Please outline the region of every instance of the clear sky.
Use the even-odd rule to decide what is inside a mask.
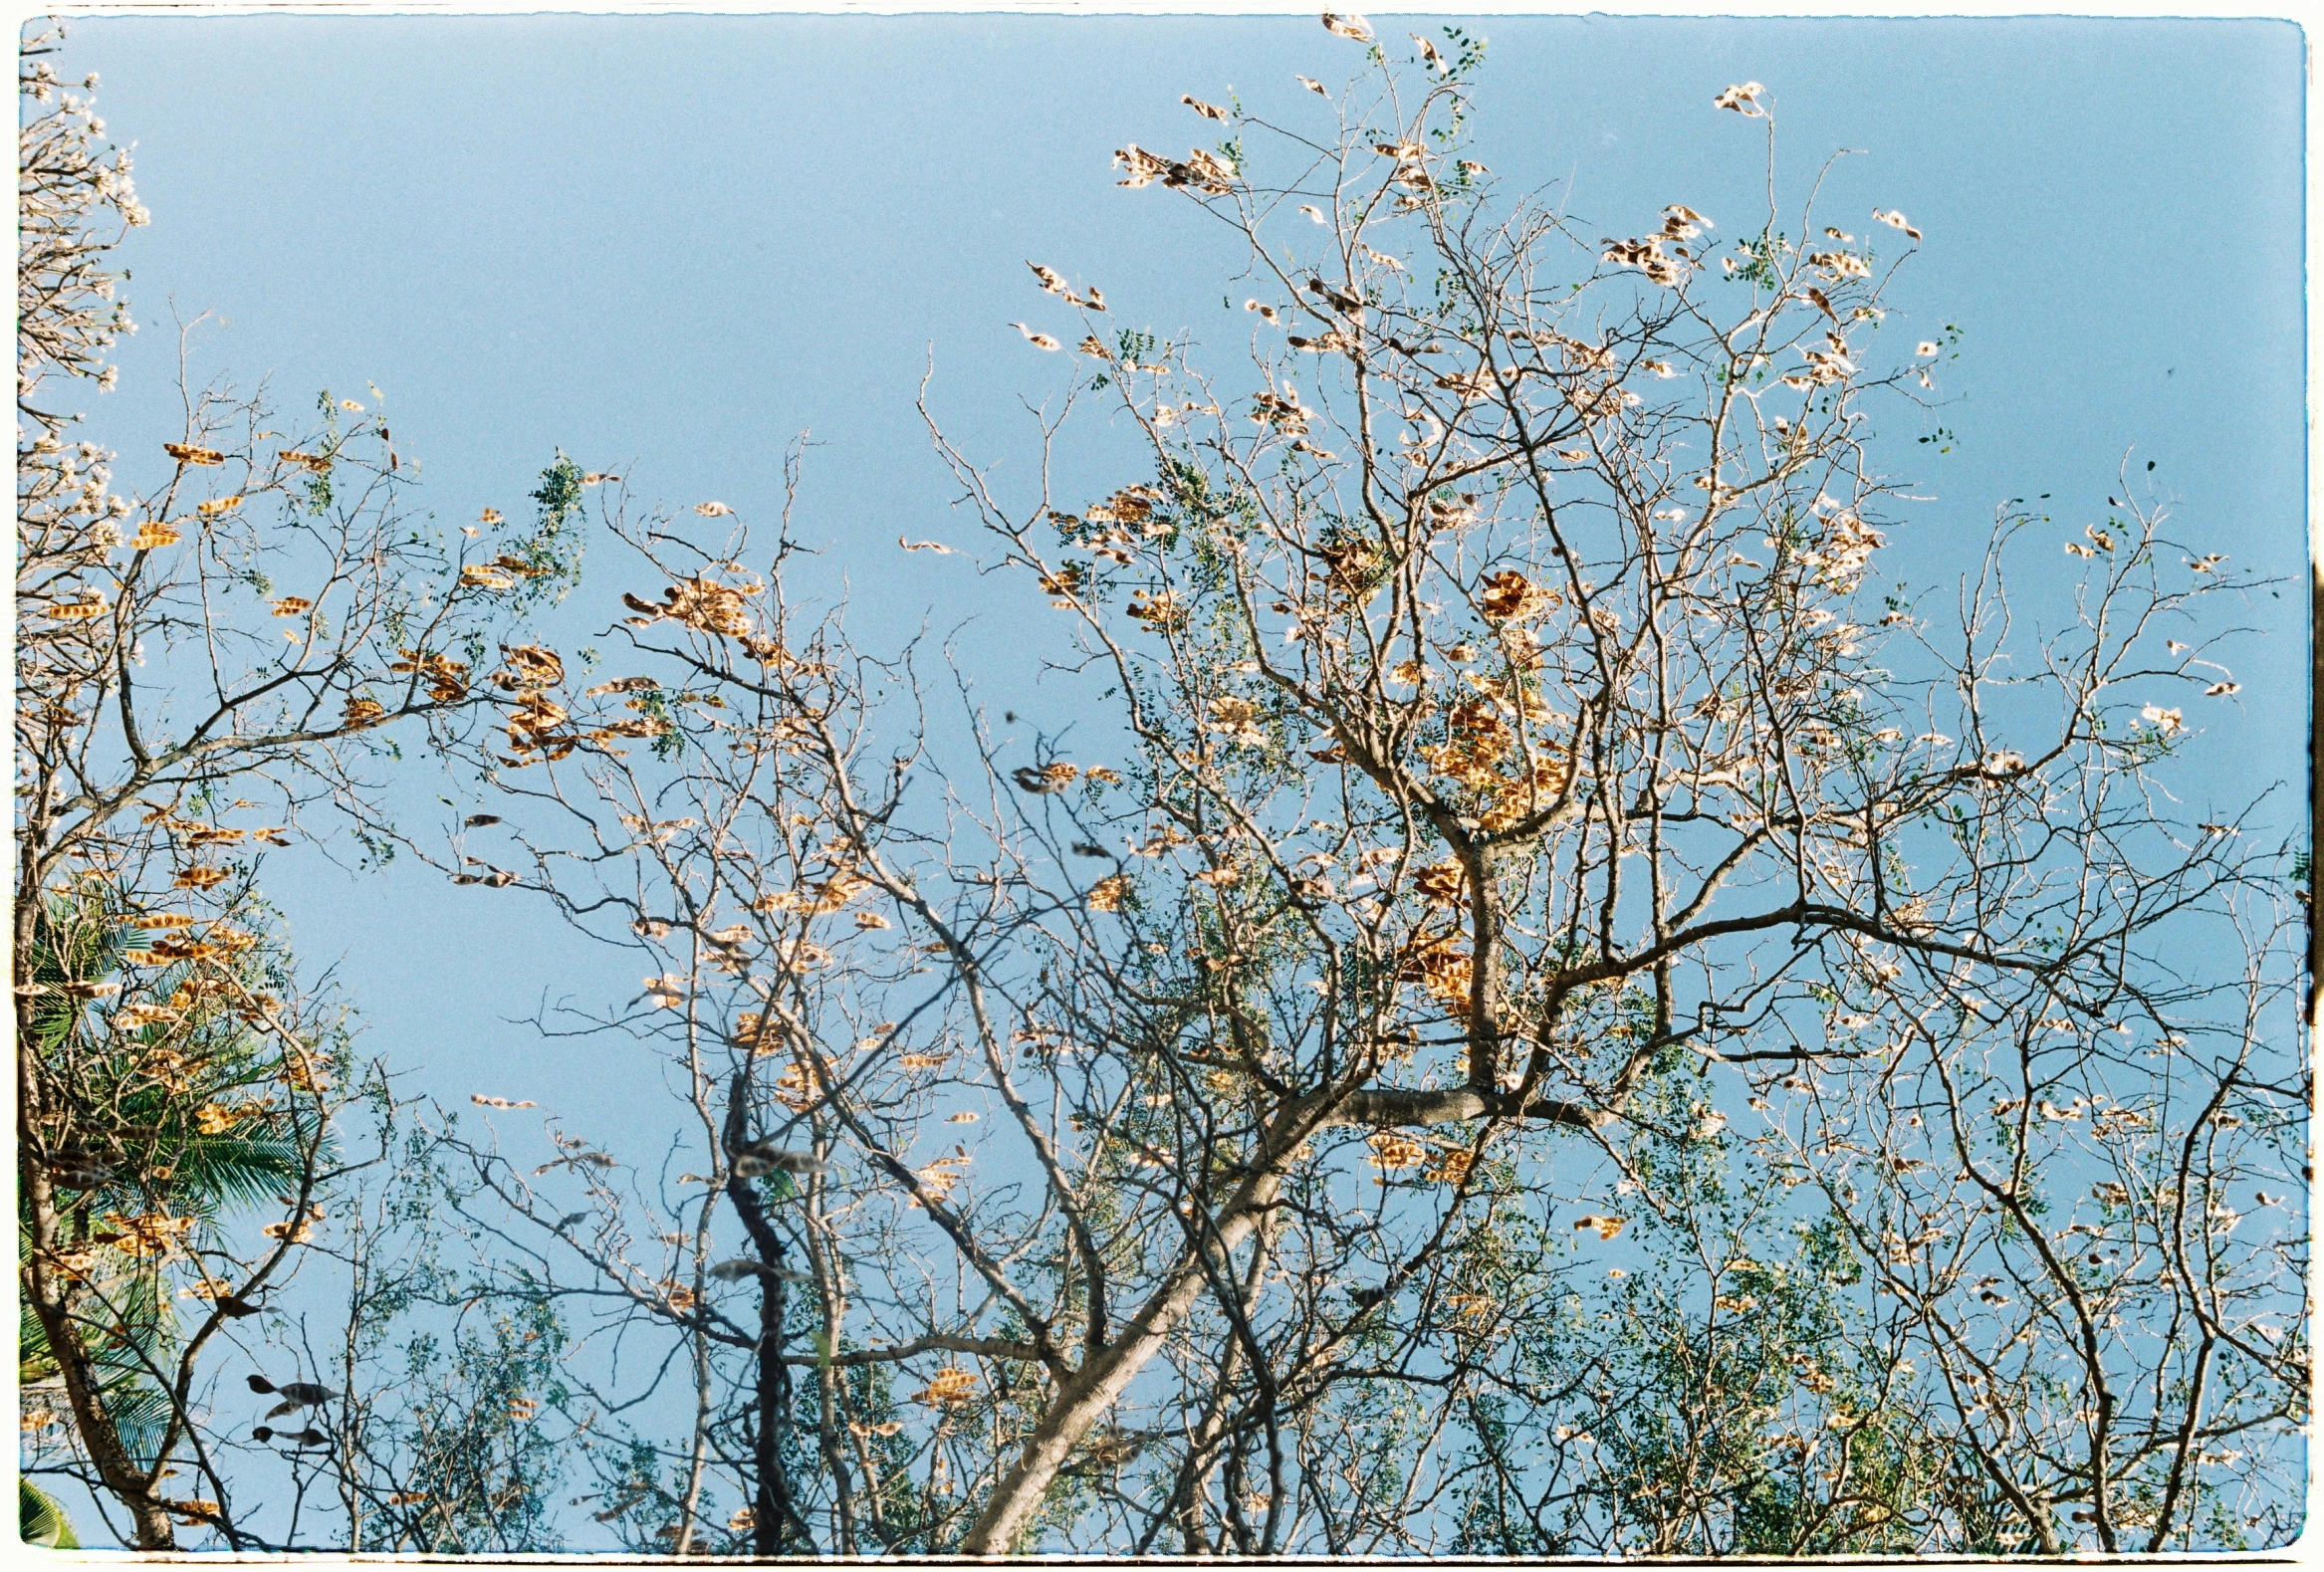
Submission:
[[[1027,258],[1100,285],[1123,325],[1193,333],[1223,359],[1247,342],[1235,253],[1170,193],[1116,188],[1111,149],[1193,140],[1180,93],[1307,113],[1293,72],[1335,78],[1353,64],[1312,19],[775,18],[93,18],[75,22],[61,74],[98,70],[112,133],[136,143],[136,182],[154,220],[122,249],[143,334],[124,346],[120,392],[87,402],[128,485],[151,485],[176,418],[171,315],[218,314],[195,341],[197,370],[271,382],[286,408],[375,382],[428,505],[453,524],[492,504],[514,513],[557,447],[675,507],[714,497],[771,521],[787,442],[813,432],[797,530],[850,585],[871,640],[961,623],[960,658],[990,703],[1045,715],[1021,626],[1046,608],[956,559],[899,553],[898,535],[972,544],[912,404],[932,355],[934,405],[1007,485],[1035,456],[1019,401],[1054,398],[1068,372],[1007,325],[1042,314]],[[1760,80],[1779,105],[1786,186],[1795,197],[1828,152],[1853,147],[1826,185],[1826,210],[1859,224],[1876,204],[1906,210],[1928,240],[1890,298],[1925,335],[1958,323],[1964,355],[1945,370],[1950,454],[1895,424],[1885,452],[1928,502],[1896,548],[1933,581],[1969,566],[1999,500],[2050,493],[2061,517],[2094,516],[2134,444],[2193,540],[2284,576],[2283,596],[2255,598],[2236,660],[2241,704],[2205,709],[2220,800],[2281,781],[2281,828],[2294,829],[2305,778],[2301,34],[2282,22],[1782,21],[1463,18],[1493,46],[1479,87],[1478,153],[1514,190],[1559,184],[1584,224],[1631,235],[1665,202],[1743,211],[1759,155],[1756,133],[1709,105],[1730,82]],[[599,987],[603,962],[549,934],[545,913],[402,866],[364,879],[285,855],[271,881],[306,955],[341,971],[378,1049],[412,1072],[411,1089],[540,1098],[588,1131],[634,1115],[637,1071],[616,1045],[544,1044],[502,1019],[538,994]],[[583,585],[575,614],[599,631],[619,589],[659,590],[604,575]],[[1097,493],[1125,480],[1121,449],[1072,469]]]
[[[911,402],[932,355],[934,404],[1006,481],[1032,458],[1020,401],[1053,397],[1065,372],[1006,325],[1041,311],[1027,257],[1100,284],[1124,322],[1193,332],[1223,356],[1246,342],[1248,319],[1218,310],[1238,260],[1182,201],[1114,186],[1110,150],[1189,137],[1181,92],[1302,112],[1292,73],[1345,68],[1313,19],[500,17],[77,20],[70,69],[99,69],[112,133],[136,141],[137,183],[154,219],[123,248],[143,333],[125,346],[121,391],[97,402],[97,434],[124,450],[123,478],[147,479],[174,414],[172,312],[222,318],[196,337],[196,367],[271,382],[286,405],[375,382],[444,519],[517,506],[557,446],[677,507],[712,496],[771,520],[787,441],[813,432],[799,530],[852,585],[857,625],[876,638],[970,619],[958,646],[995,707],[1039,701],[1015,626],[1044,609],[1026,589],[979,578],[962,559],[899,553],[896,536],[966,538]],[[2135,444],[2195,539],[2290,576],[2302,566],[2301,35],[2286,23],[2059,20],[1780,22],[1499,17],[1470,24],[1493,44],[1479,92],[1479,154],[1514,189],[1562,183],[1573,211],[1620,234],[1672,199],[1715,213],[1753,178],[1756,138],[1708,103],[1730,81],[1758,79],[1776,94],[1790,184],[1846,146],[1825,196],[1834,215],[1901,206],[1929,237],[1893,299],[1926,328],[1960,324],[1965,354],[1947,369],[1949,455],[1894,428],[1887,453],[1934,501],[1898,547],[1951,577],[2002,499],[2050,492],[2061,510],[2098,500]],[[274,881],[311,956],[339,957],[381,1046],[431,1080],[482,1053],[514,1096],[565,1055],[495,1026],[513,975],[556,969],[508,934],[509,906],[408,869],[365,880],[279,867]],[[2208,710],[2224,781],[2300,783],[2306,669],[2300,596],[2254,604],[2265,631],[2238,656],[2244,711]],[[575,607],[595,630],[623,586],[603,578]]]

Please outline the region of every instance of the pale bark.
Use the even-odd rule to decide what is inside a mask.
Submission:
[[[1112,1342],[1090,1356],[1059,1390],[1009,1471],[1000,1481],[962,1546],[963,1553],[989,1556],[1012,1553],[1036,1516],[1052,1481],[1079,1444],[1182,1323],[1211,1280],[1200,1254],[1190,1250]],[[1279,1175],[1272,1169],[1247,1182],[1217,1224],[1214,1248],[1229,1252],[1247,1239],[1279,1188]]]

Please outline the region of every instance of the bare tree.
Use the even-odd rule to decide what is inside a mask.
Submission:
[[[464,1315],[466,1359],[523,1372],[483,1402],[385,1394],[356,1329],[415,1282],[353,1271],[344,1436],[310,1476],[396,1546],[479,1549],[496,1500],[537,1514],[545,1402],[601,1482],[595,1513],[638,1552],[1883,1553],[2209,1547],[2289,1532],[2308,1371],[2297,1195],[2309,1087],[2291,1046],[2300,946],[2261,804],[2181,820],[2204,706],[2234,701],[2232,601],[2251,581],[2178,531],[2145,471],[2067,523],[2008,503],[1946,604],[1883,569],[1920,500],[1874,433],[1936,398],[1946,337],[1903,341],[1899,268],[1922,237],[1897,210],[1832,224],[1777,164],[1772,94],[1738,84],[1709,112],[1764,122],[1765,201],[1745,218],[1674,201],[1604,225],[1498,187],[1469,142],[1478,43],[1454,28],[1394,61],[1357,19],[1324,19],[1364,60],[1296,125],[1186,99],[1226,139],[1180,157],[1124,146],[1124,182],[1193,200],[1241,252],[1253,335],[1244,371],[1206,374],[1192,343],[1113,325],[1126,304],[1037,264],[1051,321],[1021,325],[1037,353],[1081,336],[1029,482],[1004,487],[927,415],[985,559],[1052,608],[1045,677],[1076,702],[1077,748],[984,713],[948,650],[866,651],[809,580],[787,510],[769,542],[717,501],[671,516],[561,460],[521,549],[430,562],[432,596],[354,598],[331,658],[270,693],[396,693],[225,767],[360,804],[349,744],[393,715],[479,770],[487,798],[420,854],[477,900],[544,905],[642,974],[543,1008],[542,1032],[634,1041],[675,1115],[586,1131],[550,1112],[539,1151],[506,1119],[542,1099],[482,1085],[411,1149],[479,1254],[425,1290]],[[559,573],[591,485],[633,589],[598,651],[449,631],[465,610]],[[1124,483],[1091,502],[1050,465],[1096,409],[1137,442]],[[41,679],[131,713],[117,636]],[[405,549],[356,531],[310,549],[339,565]],[[133,586],[74,583],[34,603],[125,605]],[[119,801],[174,790],[170,763]],[[109,609],[63,618],[98,640]]]
[[[1366,76],[1336,98],[1338,132],[1321,137],[1194,104],[1237,134],[1181,160],[1126,147],[1128,182],[1176,186],[1249,243],[1258,391],[1239,400],[1171,350],[1100,338],[1094,297],[1038,268],[1043,286],[1081,308],[1085,352],[1154,448],[1154,477],[1074,516],[1046,494],[1010,506],[955,454],[969,501],[1081,625],[1085,649],[1129,701],[1147,839],[1180,839],[1180,868],[1135,881],[1182,939],[1168,997],[1202,1007],[1168,1041],[1119,1032],[1123,977],[1083,965],[1055,1002],[1070,1035],[1112,1040],[1129,1063],[1195,1050],[1172,1082],[1165,1149],[1194,1221],[1108,1357],[1086,1360],[996,1489],[967,1547],[1011,1548],[1073,1451],[1208,1289],[1223,1315],[1196,1368],[1253,1366],[1235,1418],[1268,1462],[1261,1523],[1226,1512],[1236,1548],[1278,1548],[1293,1505],[1274,1433],[1285,1402],[1334,1380],[1345,1347],[1293,1293],[1269,1334],[1249,1301],[1271,1251],[1307,1283],[1363,1279],[1350,1310],[1428,1328],[1486,1212],[1481,1160],[1573,1165],[1572,1136],[1631,1166],[1632,1209],[1661,1201],[1627,1145],[1719,1141],[1732,1120],[1791,1147],[1869,1260],[1919,1251],[1918,1330],[1941,1379],[1918,1386],[2036,1544],[2058,1544],[2060,1510],[2111,1549],[2123,1514],[2158,1548],[2185,1529],[2201,1429],[2283,1431],[2306,1383],[2296,1335],[2246,1343],[2226,1402],[2193,1306],[2208,1273],[2238,1283],[2243,1315],[2296,1322],[2298,1267],[2282,1230],[2200,1271],[2165,1271],[2158,1202],[2142,1230],[2098,1162],[2152,1170],[2240,1086],[2271,1135],[2200,1179],[2205,1192],[2293,1177],[2276,1132],[2306,1101],[2291,1059],[2249,1068],[2263,1019],[2286,1019],[2285,931],[2237,822],[2174,823],[2159,783],[2190,735],[2181,700],[2231,697],[2199,602],[2237,581],[2129,491],[2063,544],[2086,566],[2066,619],[2030,651],[2012,626],[2003,558],[2057,543],[2054,524],[2006,509],[1948,633],[1877,566],[1906,501],[1869,446],[1874,401],[1931,387],[1938,342],[1881,350],[1895,259],[1778,200],[1770,100],[1745,83],[1717,106],[1766,122],[1769,204],[1717,256],[1708,217],[1673,201],[1639,239],[1590,243],[1557,209],[1525,201],[1495,223],[1486,170],[1462,156],[1464,40],[1423,47],[1419,88]],[[2078,1228],[2104,1250],[2033,1249],[2039,1306],[2011,1368],[2073,1352],[2079,1383],[1997,1404],[1941,1381],[1994,1320],[1973,1289],[2096,1181]],[[1368,1131],[1369,1164],[1420,1193],[1365,1220],[1280,1192],[1335,1126]],[[2250,976],[2185,975],[2189,940],[2241,926]],[[1442,1384],[1444,1351],[1416,1329],[1390,1365],[1416,1390]],[[2081,1163],[2045,1152],[2085,1108],[2105,1111]],[[1246,1478],[1232,1450],[1181,1466],[1180,1501],[1217,1466]],[[2001,1460],[1979,1413],[2046,1450]],[[1280,145],[1296,173],[1260,185],[1258,138]],[[1871,234],[1919,240],[1903,214],[1880,210]],[[1732,1082],[1672,1094],[1687,1062]],[[2216,1057],[2176,1051],[2205,1029],[2224,1032]],[[1577,1224],[1601,1235],[1624,1226],[1612,1203]],[[1281,1212],[1306,1222],[1270,1244],[1263,1220]],[[1723,1262],[1704,1261],[1715,1319]]]
[[[552,1124],[556,1157],[530,1172],[489,1140],[446,1135],[473,1165],[474,1197],[508,1251],[490,1266],[503,1293],[586,1316],[581,1347],[666,1343],[636,1389],[588,1390],[607,1414],[625,1414],[681,1382],[690,1419],[666,1456],[675,1483],[621,1461],[607,1513],[643,1550],[741,1542],[769,1555],[824,1542],[808,1514],[824,1515],[835,1548],[893,1548],[887,1443],[901,1428],[849,1373],[931,1352],[1019,1346],[953,1329],[963,1313],[918,1301],[888,1308],[886,1297],[929,1287],[861,1280],[842,1241],[859,1226],[902,1231],[910,1208],[988,1278],[985,1292],[1015,1291],[990,1251],[993,1226],[951,1198],[964,1159],[911,1155],[932,1112],[957,978],[919,946],[898,946],[884,903],[910,921],[926,900],[896,873],[941,844],[897,822],[912,752],[864,763],[865,721],[882,688],[909,681],[909,663],[876,663],[847,647],[834,622],[795,609],[783,594],[787,542],[762,576],[746,566],[743,531],[702,547],[661,519],[633,529],[612,510],[606,524],[671,584],[659,598],[627,594],[631,673],[588,684],[546,647],[517,648],[495,678],[508,707],[507,749],[489,763],[505,794],[486,832],[511,848],[479,856],[467,835],[444,862],[453,877],[546,892],[569,920],[647,967],[641,992],[609,1018],[554,1017],[547,1030],[626,1033],[657,1050],[687,1121],[680,1142],[650,1168],[635,1151]],[[902,1315],[909,1352],[844,1347],[865,1316],[890,1326]],[[991,939],[973,912],[941,927],[967,949]],[[866,1173],[837,1175],[831,1149],[842,1141]],[[709,1500],[730,1489],[738,1509],[712,1514]]]
[[[2132,474],[2086,527],[2006,508],[1949,609],[1884,577],[1882,554],[1913,502],[1875,450],[1871,417],[1933,395],[1943,341],[1895,342],[1894,274],[1920,235],[1885,208],[1860,239],[1783,196],[1766,90],[1737,86],[1715,108],[1765,123],[1767,205],[1726,231],[1682,200],[1610,242],[1543,198],[1503,202],[1464,144],[1473,44],[1453,31],[1403,67],[1376,50],[1310,129],[1188,101],[1230,138],[1180,158],[1125,146],[1126,184],[1174,187],[1249,248],[1251,367],[1228,384],[1046,265],[1034,281],[1080,318],[1080,385],[1042,426],[1046,456],[1095,389],[1146,443],[1147,475],[1100,500],[1002,492],[938,431],[967,505],[1074,629],[1080,671],[1118,696],[1124,758],[1011,762],[977,729],[966,768],[937,765],[916,718],[895,763],[866,740],[875,687],[924,715],[909,666],[867,663],[825,622],[802,656],[777,573],[738,578],[740,548],[657,522],[641,540],[671,587],[630,601],[645,673],[613,688],[673,726],[650,782],[580,711],[520,737],[580,842],[527,841],[528,878],[661,967],[645,987],[709,1171],[752,1242],[758,1325],[714,1307],[711,1198],[690,1202],[667,1258],[640,1262],[552,1228],[619,1305],[686,1338],[699,1397],[674,1538],[690,1546],[705,1460],[751,1484],[762,1553],[801,1537],[849,1548],[878,1508],[863,1430],[898,1425],[918,1485],[906,1546],[994,1554],[1046,1543],[1271,1552],[1476,1547],[1474,1502],[1496,1498],[1511,1551],[2125,1546],[2205,1542],[2228,1510],[2279,1511],[2306,1369],[2293,1233],[2232,1230],[2228,1192],[2292,1180],[2306,1086],[2277,1036],[2292,1007],[2273,859],[2244,846],[2242,817],[2180,824],[2167,787],[2202,704],[2233,697],[2206,602],[2242,586],[2223,557],[2181,542]],[[817,1370],[814,1440],[747,1459],[715,1440],[729,1407],[779,1437],[783,1386],[714,1374],[716,1347]],[[2002,570],[2061,538],[2077,583],[2028,640]],[[766,1139],[812,1170],[771,1238],[740,1163]],[[834,1372],[852,1363],[912,1370],[918,1410],[856,1411]],[[1625,1233],[1661,1251],[1631,1284],[1584,1264]],[[2252,958],[2237,977],[2185,959],[2222,938]],[[935,1118],[982,1121],[931,1162]],[[1702,1318],[1701,1339],[1648,1335],[1671,1314]],[[813,1315],[780,1308],[796,1270]]]
[[[206,1358],[291,1275],[348,1159],[332,1126],[365,1081],[348,1050],[340,1006],[300,976],[254,883],[262,850],[294,843],[318,807],[344,811],[370,854],[384,853],[395,833],[374,807],[390,726],[451,742],[481,703],[466,675],[524,586],[568,571],[554,527],[494,533],[497,560],[414,529],[403,504],[404,468],[378,411],[325,394],[317,420],[295,442],[268,428],[265,403],[189,380],[166,481],[152,493],[116,492],[108,451],[69,437],[76,423],[54,400],[114,374],[102,357],[129,321],[105,264],[121,225],[143,223],[125,155],[102,145],[103,121],[53,75],[53,34],[30,48],[19,86],[32,107],[21,140],[14,946],[22,1261],[31,1366],[50,1389],[56,1463],[128,1512],[140,1548],[169,1548],[173,1513],[241,1543],[213,1443],[201,1428]],[[166,1498],[160,1481],[190,1465],[209,1493]]]

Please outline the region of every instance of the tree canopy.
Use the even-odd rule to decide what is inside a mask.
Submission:
[[[40,389],[94,375],[120,327],[97,221],[141,222],[122,156],[36,52],[27,70],[20,360],[16,974],[29,1473],[126,1511],[136,1546],[484,1552],[565,1548],[574,1498],[634,1551],[685,1554],[1780,1555],[2123,1552],[2280,1544],[2298,1521],[2308,1375],[2303,1240],[2267,1220],[2305,1192],[2304,855],[2184,809],[2175,787],[2256,579],[2182,526],[2127,464],[2101,511],[2002,504],[1939,589],[1888,570],[1917,499],[1885,428],[1937,399],[1953,343],[1899,331],[1920,229],[1895,207],[1836,217],[1797,195],[1768,87],[1737,83],[1702,112],[1767,178],[1761,207],[1714,214],[1655,191],[1612,239],[1480,161],[1470,97],[1485,43],[1453,27],[1402,46],[1331,14],[1303,119],[1184,98],[1200,146],[1115,151],[1120,184],[1199,209],[1237,248],[1246,351],[1130,326],[1138,305],[1038,261],[1019,333],[1056,387],[1014,469],[949,434],[938,382],[919,405],[977,540],[912,542],[1039,587],[1082,742],[1007,743],[928,640],[875,648],[801,579],[793,518],[650,504],[559,452],[523,518],[426,527],[379,411],[327,393],[295,437],[256,399],[193,390],[165,489],[125,498]],[[531,1099],[442,1107],[354,1049],[361,981],[315,978],[261,896],[258,847],[329,835],[395,854],[645,974],[538,1018],[541,1031],[630,1039],[667,1069],[668,1106],[624,1131],[545,1119],[551,1162],[502,1133]],[[392,821],[381,783],[426,764],[466,793],[441,841]],[[1057,456],[1113,437],[1138,456],[1099,496],[1070,490]],[[293,1505],[242,1486],[255,1448],[291,1459]],[[544,631],[560,600],[602,620],[586,656]],[[276,1410],[254,1431],[216,1398],[243,1382]]]

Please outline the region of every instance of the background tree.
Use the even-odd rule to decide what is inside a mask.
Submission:
[[[570,549],[553,525],[443,543],[405,516],[400,461],[377,411],[328,394],[296,441],[265,427],[264,404],[190,381],[165,483],[149,495],[114,491],[110,452],[69,437],[78,420],[56,401],[113,375],[103,356],[130,321],[106,262],[121,226],[143,222],[124,154],[108,146],[88,101],[58,84],[53,33],[29,46],[19,83],[29,108],[21,145],[14,956],[23,1348],[35,1468],[69,1473],[129,1514],[138,1547],[169,1548],[173,1518],[217,1528],[233,1546],[261,1543],[237,1525],[208,1411],[207,1359],[237,1342],[296,1270],[350,1163],[332,1126],[365,1088],[335,1001],[302,981],[254,881],[264,847],[290,845],[319,807],[344,812],[368,854],[385,854],[395,832],[374,807],[392,726],[446,743],[481,703],[466,675],[525,584],[555,579]],[[191,1469],[202,1493],[165,1496],[161,1480]]]
[[[516,648],[495,680],[509,704],[506,746],[483,761],[503,791],[482,835],[464,833],[444,864],[457,880],[544,890],[567,919],[644,966],[643,992],[610,1017],[553,1014],[543,1029],[631,1035],[657,1053],[687,1120],[675,1145],[653,1154],[552,1123],[556,1157],[530,1172],[492,1140],[446,1129],[446,1146],[471,1168],[465,1204],[506,1246],[486,1267],[504,1299],[536,1308],[573,1304],[582,1346],[661,1347],[606,1389],[580,1382],[605,1413],[657,1412],[663,1391],[691,1414],[679,1441],[658,1444],[643,1421],[605,1478],[608,1520],[642,1551],[744,1546],[768,1555],[822,1544],[867,1552],[928,1542],[929,1520],[959,1511],[898,1488],[891,1396],[860,1378],[931,1350],[1005,1346],[950,1329],[954,1314],[903,1306],[910,1352],[873,1352],[855,1324],[903,1286],[855,1279],[838,1242],[861,1214],[915,1206],[972,1260],[987,1250],[985,1228],[949,1202],[962,1160],[911,1156],[912,1138],[930,1116],[950,973],[925,988],[926,952],[899,946],[873,900],[898,864],[938,844],[897,822],[911,752],[891,754],[865,780],[866,716],[911,670],[849,649],[834,622],[792,609],[781,591],[789,544],[777,545],[765,576],[744,566],[749,538],[739,529],[704,548],[662,519],[632,526],[614,508],[604,526],[672,584],[658,599],[626,594],[624,675],[592,683],[543,646]],[[846,1134],[870,1173],[836,1176],[826,1152]],[[986,938],[973,913],[960,919],[964,946]]]

